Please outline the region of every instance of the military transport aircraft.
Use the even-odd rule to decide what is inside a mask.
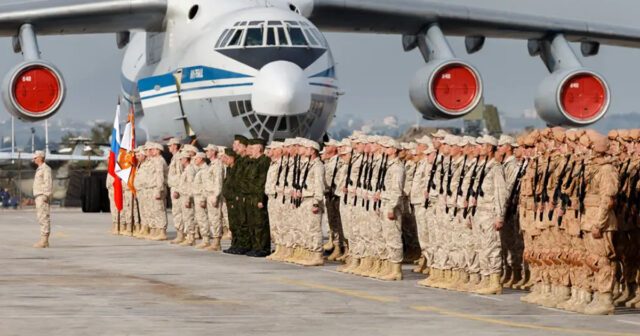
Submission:
[[[115,33],[117,48],[126,48],[121,74],[122,92],[126,107],[133,106],[138,117],[138,138],[156,140],[172,137],[197,139],[202,143],[229,143],[236,133],[269,139],[297,136],[319,139],[324,136],[335,112],[340,94],[333,57],[321,30],[396,34],[402,37],[402,45],[406,51],[418,49],[426,62],[410,83],[410,99],[426,120],[461,118],[482,102],[483,88],[480,72],[466,60],[456,57],[449,46],[446,35],[464,36],[467,53],[475,53],[482,48],[487,37],[524,39],[530,55],[540,57],[551,73],[540,85],[535,97],[535,106],[541,118],[551,125],[587,126],[601,119],[608,110],[611,92],[603,76],[583,66],[568,43],[579,43],[582,56],[596,56],[601,44],[640,48],[640,29],[582,18],[577,14],[596,10],[584,0],[575,12],[561,13],[562,18],[532,14],[517,10],[519,1],[504,1],[503,9],[485,8],[482,1],[389,0],[34,0],[0,3],[0,36],[12,36],[14,51],[23,53],[24,61],[7,74],[2,85],[3,100],[9,111],[21,120],[36,121],[51,117],[64,101],[65,87],[62,75],[51,63],[41,59],[37,41],[39,35]],[[556,1],[539,0],[535,4],[553,10]]]

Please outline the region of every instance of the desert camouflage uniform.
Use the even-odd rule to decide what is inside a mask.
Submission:
[[[167,180],[171,195],[172,199],[172,207],[171,207],[174,223],[175,230],[184,232],[184,225],[181,214],[182,206],[177,200],[173,198],[174,193],[179,191],[178,190],[181,175],[184,169],[184,168],[180,162],[179,153],[174,154],[170,162],[168,172],[168,178]]]
[[[51,169],[45,162],[36,169],[33,186],[33,194],[35,198],[37,218],[40,225],[40,230],[41,236],[50,235],[50,203],[53,189],[52,182],[53,184]]]

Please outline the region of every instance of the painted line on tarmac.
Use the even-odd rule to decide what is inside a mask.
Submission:
[[[489,300],[502,302],[504,300],[495,297],[484,295],[475,294],[471,294],[470,296]]]
[[[619,319],[616,320],[616,321],[624,323],[626,323],[634,325],[640,325],[640,322],[635,321],[631,321]]]
[[[377,296],[362,292],[345,289],[329,286],[322,285],[308,282],[294,280],[283,278],[268,278],[268,280],[273,281],[289,284],[302,286],[310,288],[319,289],[336,293],[347,295],[364,299],[372,300],[380,302],[399,302],[399,300],[395,298]]]
[[[543,326],[532,324],[506,321],[502,320],[466,314],[450,311],[432,306],[410,306],[411,309],[419,311],[432,312],[436,312],[444,315],[456,317],[464,319],[488,323],[498,325],[520,328],[539,330],[568,333],[586,335],[624,336],[640,336],[640,334],[633,333],[615,332],[590,330]]]

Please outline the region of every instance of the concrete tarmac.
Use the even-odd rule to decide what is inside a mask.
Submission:
[[[619,309],[614,316],[587,316],[523,303],[518,299],[525,293],[511,290],[500,296],[483,296],[415,286],[422,276],[410,273],[410,264],[404,267],[406,278],[399,282],[387,282],[335,272],[337,263],[311,268],[172,245],[167,242],[150,242],[127,237],[109,235],[110,214],[84,214],[77,210],[53,209],[51,249],[35,249],[30,246],[40,238],[34,210],[0,210],[0,335],[261,335],[553,335],[640,335],[640,310]],[[175,236],[171,223],[171,237]]]

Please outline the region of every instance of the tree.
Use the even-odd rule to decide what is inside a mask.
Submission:
[[[109,145],[109,138],[112,132],[112,125],[106,123],[102,123],[98,124],[91,129],[91,134],[90,138],[92,143],[100,145]]]

